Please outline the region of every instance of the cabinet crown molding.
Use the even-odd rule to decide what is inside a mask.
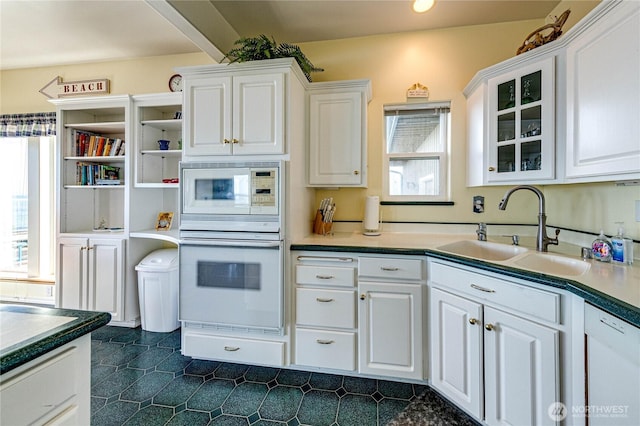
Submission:
[[[574,40],[594,24],[611,10],[625,1],[623,0],[603,0],[581,20],[562,35],[558,39],[544,45],[521,54],[510,58],[484,69],[479,70],[463,90],[463,94],[467,98],[484,82],[493,75],[500,74],[547,56],[555,55],[564,49]]]

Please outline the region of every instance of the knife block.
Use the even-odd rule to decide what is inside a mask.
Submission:
[[[326,235],[331,233],[332,226],[332,222],[324,222],[323,219],[321,210],[317,210],[315,218],[313,224],[313,233],[320,235]]]

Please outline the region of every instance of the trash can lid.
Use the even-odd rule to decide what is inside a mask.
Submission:
[[[166,271],[173,270],[178,268],[178,249],[160,249],[149,254],[134,268],[138,271]]]

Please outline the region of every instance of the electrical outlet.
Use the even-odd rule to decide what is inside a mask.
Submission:
[[[482,196],[474,196],[473,199],[473,212],[476,213],[483,213],[484,211],[484,197]]]

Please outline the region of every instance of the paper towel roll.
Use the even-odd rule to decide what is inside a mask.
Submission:
[[[365,211],[363,223],[364,233],[370,235],[375,235],[379,234],[379,196],[368,196],[365,203]]]

